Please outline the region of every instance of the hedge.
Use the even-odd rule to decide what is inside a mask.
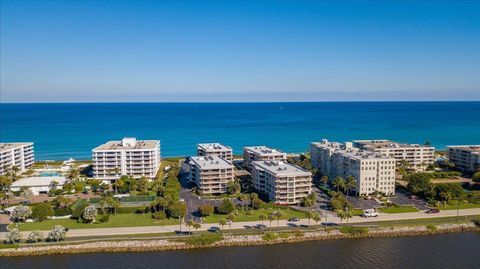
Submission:
[[[148,207],[143,206],[141,207],[120,207],[116,209],[116,213],[121,214],[141,213],[146,213],[150,212],[150,208]]]
[[[68,208],[55,208],[54,211],[54,215],[57,216],[64,216],[72,214],[72,210]]]
[[[76,219],[80,218],[82,214],[85,207],[88,206],[88,201],[85,199],[80,199],[76,201],[70,208],[72,212],[72,218]]]

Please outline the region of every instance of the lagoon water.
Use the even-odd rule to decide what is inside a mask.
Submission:
[[[57,255],[30,257],[0,258],[0,267],[5,269],[26,268],[46,269],[55,268],[155,268],[216,268],[237,269],[254,268],[271,269],[275,268],[296,269],[323,268],[391,268],[396,269],[415,268],[419,269],[442,268],[479,268],[480,258],[478,247],[480,243],[480,233],[469,232],[442,235],[398,238],[361,239],[329,241],[321,241],[293,244],[286,244],[252,247],[235,247],[156,252],[79,254],[73,255]]]
[[[480,102],[313,102],[309,103],[88,103],[42,104],[0,104],[0,141],[33,141],[35,145],[35,156],[37,160],[65,159],[71,157],[79,159],[91,159],[91,149],[109,140],[120,139],[126,136],[135,136],[140,139],[160,139],[162,143],[162,156],[183,156],[195,154],[195,144],[202,142],[220,142],[232,146],[237,154],[241,152],[243,146],[263,144],[289,152],[299,152],[307,150],[309,142],[327,138],[331,140],[345,141],[355,139],[392,139],[404,142],[423,143],[427,140],[436,147],[442,148],[451,144],[480,144]]]

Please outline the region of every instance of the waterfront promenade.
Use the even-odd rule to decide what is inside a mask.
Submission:
[[[67,238],[80,237],[111,236],[122,235],[147,234],[153,234],[173,232],[178,231],[180,227],[179,225],[168,225],[164,226],[151,226],[131,227],[109,228],[75,229],[68,230]],[[405,220],[423,219],[445,217],[453,217],[457,216],[457,210],[445,210],[435,214],[427,214],[421,211],[419,212],[392,214],[381,214],[377,217],[373,218],[365,218],[358,216],[351,218],[348,222],[349,224],[362,223],[368,224],[369,222]],[[262,223],[261,221],[252,221],[248,222],[232,222],[231,229],[246,229]],[[475,208],[473,209],[465,209],[459,210],[458,215],[463,216],[480,215],[480,208]],[[285,220],[279,220],[278,225],[276,220],[272,222],[272,227],[288,227],[292,223]],[[219,225],[215,223],[203,223],[197,231],[205,231],[214,226],[218,227]],[[332,216],[328,216],[328,219],[322,218],[322,222],[328,221],[329,222],[340,224],[341,222],[340,218]],[[294,224],[298,225],[308,225],[308,219],[302,219]],[[23,231],[22,234],[23,238],[27,237],[30,231]],[[6,235],[5,231],[4,233],[0,233],[0,239],[3,240]],[[188,229],[183,223],[182,230],[187,231]],[[269,221],[264,221],[263,224],[269,227]],[[225,231],[231,228],[225,224],[224,229]],[[310,220],[311,225],[315,224],[314,220]],[[50,231],[41,231],[46,235]]]

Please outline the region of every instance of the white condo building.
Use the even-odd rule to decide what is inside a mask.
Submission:
[[[250,171],[253,167],[253,162],[256,161],[268,161],[266,160],[275,161],[286,161],[287,157],[286,153],[264,146],[252,146],[248,147],[244,147],[244,166]]]
[[[367,151],[352,147],[352,143],[348,142],[343,144],[336,142],[329,142],[325,139],[320,142],[312,142],[310,146],[310,150],[312,165],[317,168],[322,175],[327,175],[331,181],[337,177],[341,177],[345,179],[349,176],[353,176],[356,181],[356,185],[355,190],[358,195],[367,195],[376,191],[391,195],[395,194],[395,172],[396,162],[395,158],[379,154],[375,152]]]
[[[222,194],[227,192],[227,186],[229,181],[234,180],[234,167],[231,162],[217,156],[194,156],[189,158],[190,173],[189,178],[190,182],[194,183],[202,194]]]
[[[218,156],[226,160],[231,161],[233,158],[233,151],[231,147],[226,146],[219,143],[203,143],[197,145],[197,155],[200,156]]]
[[[257,191],[265,193],[273,203],[288,205],[286,204],[297,204],[301,203],[302,199],[312,192],[312,176],[311,172],[305,170],[295,165],[290,164],[283,161],[254,161],[252,172],[254,187]]]
[[[125,138],[120,141],[110,141],[92,150],[93,160],[93,170],[95,178],[103,180],[115,180],[124,175],[132,176],[135,178],[145,177],[154,178],[160,166],[161,161],[160,144],[160,140],[136,140],[136,138]]]
[[[359,148],[365,150],[396,158],[397,166],[404,160],[408,162],[414,170],[419,171],[424,171],[428,165],[433,163],[435,159],[435,148],[431,146],[415,144],[400,143],[388,140],[354,140],[354,146]]]
[[[455,165],[459,169],[463,171],[470,172],[475,172],[480,169],[480,145],[460,145],[456,146],[447,146],[448,150],[448,155],[449,161]]]
[[[13,165],[19,168],[20,172],[25,172],[28,167],[34,163],[34,150],[33,143],[29,142],[17,142],[13,143],[0,143],[0,175],[4,175]]]

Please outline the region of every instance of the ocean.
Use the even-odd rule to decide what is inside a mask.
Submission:
[[[244,146],[265,145],[291,153],[307,151],[310,142],[326,138],[332,141],[347,141],[355,139],[390,139],[402,142],[423,143],[427,141],[439,148],[456,144],[480,144],[480,102],[307,102],[303,103],[80,103],[0,104],[0,142],[26,141],[35,143],[35,159],[40,160],[57,160],[70,158],[81,159],[90,159],[93,148],[109,140],[118,140],[124,137],[136,137],[140,139],[161,139],[162,156],[184,156],[196,154],[196,143],[219,142],[231,146],[238,155]]]

